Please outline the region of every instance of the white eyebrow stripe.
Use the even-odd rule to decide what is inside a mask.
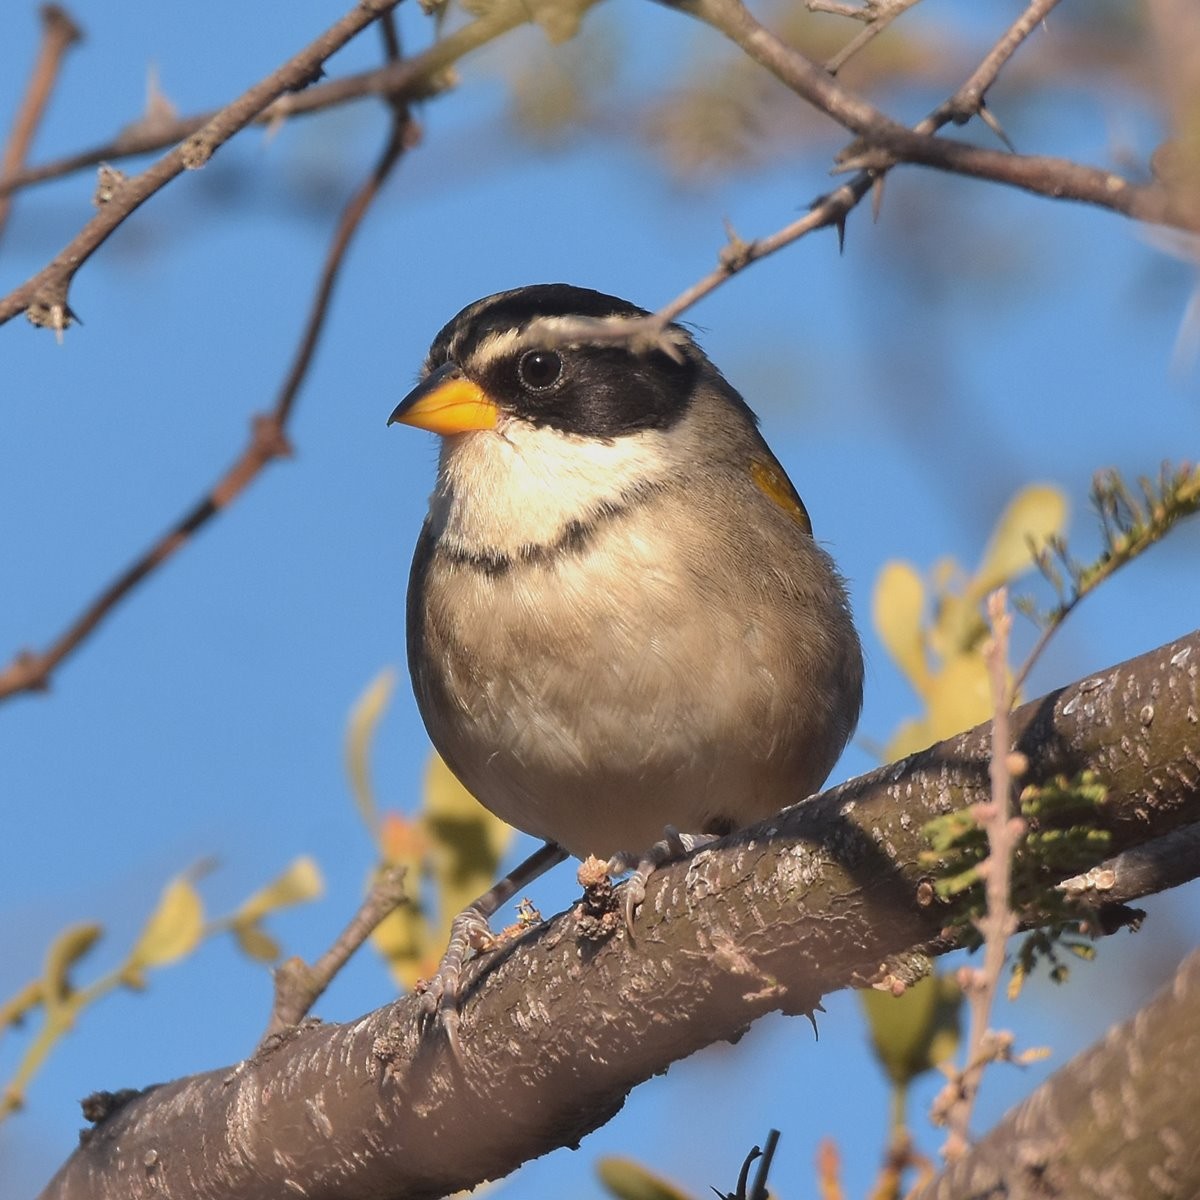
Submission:
[[[522,349],[543,349],[587,346],[624,345],[633,354],[662,352],[678,362],[683,360],[684,353],[693,342],[685,330],[672,326],[662,326],[654,317],[627,317],[618,315],[600,318],[551,316],[534,318],[520,330],[495,331],[485,334],[469,354],[473,366],[484,370],[500,359],[516,356]]]
[[[499,360],[512,356],[526,341],[524,334],[516,330],[495,331],[485,335],[470,353],[471,365],[484,370]]]

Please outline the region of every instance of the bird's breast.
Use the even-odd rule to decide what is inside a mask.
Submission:
[[[670,505],[655,495],[588,528],[587,536],[557,540],[554,553],[465,553],[461,542],[434,543],[412,602],[422,645],[414,657],[417,697],[433,741],[457,775],[487,807],[515,826],[582,855],[646,849],[669,823],[689,832],[746,824],[801,798],[825,776],[845,741],[818,728],[817,675],[796,626],[805,620],[802,606],[781,602],[770,581],[746,578],[744,565],[721,564],[726,548],[696,529],[670,540],[659,536]]]

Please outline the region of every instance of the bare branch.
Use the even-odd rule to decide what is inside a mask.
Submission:
[[[403,102],[427,99],[448,87],[447,71],[458,59],[533,18],[525,4],[498,2],[485,15],[446,35],[423,52],[376,69],[309,86],[300,92],[281,95],[253,118],[252,124],[273,127],[293,117],[310,115],[364,99],[380,98]],[[0,181],[0,196],[74,173],[84,168],[162,150],[198,132],[217,114],[215,110],[168,121],[136,121],[106,143],[46,163],[28,167]]]
[[[834,75],[847,61],[871,42],[895,20],[921,0],[872,0],[867,7],[852,14],[865,22],[863,28],[837,53],[824,62],[825,70]],[[819,7],[811,0],[808,8],[820,11],[831,11]]]
[[[202,168],[221,145],[260,114],[275,98],[288,91],[301,89],[313,81],[324,61],[375,20],[394,7],[400,0],[360,0],[350,11],[302,51],[207,120],[205,124],[144,171],[117,184],[110,199],[46,268],[39,272],[0,301],[0,325],[23,311],[36,324],[62,332],[72,321],[67,292],[74,275],[131,213],[184,170]]]
[[[871,189],[879,186],[889,164],[859,171],[852,179],[816,201],[802,217],[767,237],[746,241],[730,231],[729,240],[718,255],[718,266],[648,318],[625,321],[561,323],[560,336],[565,340],[583,334],[592,342],[606,340],[654,346],[661,341],[666,326],[743,269],[816,231],[833,225],[841,231],[848,215]],[[1024,39],[1058,0],[1032,0],[1028,8],[1006,31],[977,68],[954,95],[916,125],[914,133],[930,135],[966,111],[972,102],[982,103],[982,97]]]
[[[385,149],[368,177],[346,205],[328,249],[316,292],[294,359],[270,413],[253,417],[249,444],[213,488],[142,555],[114,579],[43,653],[23,651],[0,673],[0,702],[20,692],[46,689],[55,668],[82,643],[103,619],[143,580],[190,540],[193,534],[234,500],[269,462],[291,453],[285,429],[319,340],[336,280],[353,236],[398,159],[415,137],[415,127],[403,111],[393,122]]]
[[[983,939],[984,959],[979,968],[963,967],[958,976],[969,1006],[969,1026],[962,1069],[954,1072],[934,1111],[951,1129],[943,1152],[949,1161],[963,1156],[969,1145],[970,1121],[985,1068],[1002,1056],[1004,1042],[991,1030],[991,1012],[1004,967],[1008,940],[1019,925],[1011,900],[1013,856],[1023,823],[1012,814],[1012,765],[1010,761],[1010,713],[1013,695],[1008,678],[1008,650],[1012,621],[1004,588],[988,597],[988,615],[992,633],[984,652],[993,703],[989,773],[992,791],[988,803],[978,806],[980,824],[986,829],[988,854],[978,869],[984,880],[985,910],[977,924]]]
[[[949,121],[959,125],[964,124],[980,111],[986,93],[1016,51],[1057,4],[1060,0],[1031,0],[1026,9],[995,44],[971,76],[958,91],[931,115],[929,128],[917,125],[916,132],[933,133]]]
[[[1058,888],[1070,898],[1080,900],[1099,908],[1109,905],[1116,905],[1171,889],[1200,876],[1200,823],[1184,827],[1144,845],[1129,849],[1082,874],[1062,882]],[[1151,707],[1142,719],[1153,720],[1153,711]]]
[[[981,1142],[937,1179],[913,1192],[912,1200],[960,1200],[964,1197],[1004,1197],[1008,1200],[1043,1200],[1047,1197],[1194,1196],[1200,1193],[1200,1155],[1194,1135],[1196,1109],[1200,1104],[1200,1075],[1194,1068],[1194,1050],[1200,1043],[1200,953],[1194,952],[1183,962],[1175,976],[1150,1004],[1058,1071],[1002,1120]]]
[[[903,127],[762,26],[738,0],[677,0],[675,7],[718,29],[792,90],[861,138],[867,149],[841,165],[844,170],[883,171],[899,163],[910,163],[1014,186],[1038,195],[1092,204],[1146,222],[1200,231],[1200,217],[1157,182],[1138,186],[1113,172],[1089,167],[1058,158],[996,152]],[[1028,11],[1050,5],[1050,0],[1036,0]]]
[[[601,942],[589,940],[575,913],[562,915],[480,960],[468,974],[462,1016],[462,1061],[454,1060],[442,1039],[422,1037],[417,1002],[405,999],[345,1025],[307,1025],[237,1066],[154,1088],[132,1098],[100,1123],[45,1190],[41,1200],[170,1200],[174,1197],[256,1200],[301,1191],[333,1200],[377,1196],[436,1197],[506,1173],[534,1155],[571,1143],[612,1116],[632,1087],[702,1046],[734,1036],[767,1011],[807,1012],[825,992],[878,978],[883,963],[917,947],[936,954],[953,946],[939,934],[954,909],[935,900],[921,863],[924,823],[935,815],[988,800],[991,729],[985,725],[806,801],[654,875],[634,940],[621,932]],[[1118,854],[1200,820],[1200,727],[1189,716],[1200,705],[1200,631],[1033,702],[1012,713],[1012,735],[1035,783],[1090,766],[1110,785],[1101,816]],[[1157,716],[1147,725],[1139,715],[1152,699]]]
[[[273,1011],[261,1043],[264,1047],[269,1039],[297,1026],[324,992],[337,974],[383,920],[406,900],[405,879],[408,867],[392,865],[383,869],[358,910],[330,948],[311,967],[298,957],[287,960],[275,971]]]
[[[84,36],[65,9],[55,4],[46,4],[40,10],[43,29],[42,44],[27,88],[18,110],[0,165],[0,187],[22,167],[56,82],[67,51]],[[11,207],[11,197],[0,190],[0,235],[2,235]]]

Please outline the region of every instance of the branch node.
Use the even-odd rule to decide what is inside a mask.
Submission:
[[[28,649],[22,649],[14,657],[11,663],[0,672],[0,696],[6,696],[22,691],[48,692],[50,688],[50,670],[45,658]]]
[[[215,144],[206,129],[202,129],[180,143],[179,149],[181,161],[184,168],[188,170],[197,170],[206,165],[215,151]]]
[[[44,30],[48,33],[53,32],[64,48],[84,40],[84,31],[74,20],[65,8],[57,4],[49,3],[41,6],[40,15]]]
[[[756,248],[755,241],[747,241],[738,234],[727,218],[724,222],[728,242],[718,251],[718,261],[721,267],[731,275],[743,269],[754,259]]]
[[[252,437],[256,454],[264,463],[275,459],[294,456],[294,449],[278,416],[273,413],[268,414],[256,414],[251,420]]]
[[[121,185],[126,181],[127,177],[124,172],[106,163],[101,163],[98,168],[97,175],[97,185],[91,201],[95,207],[99,208],[108,203],[115,197]]]
[[[53,329],[57,341],[61,344],[63,340],[63,333],[72,324],[83,324],[66,301],[66,282],[51,285],[50,290],[38,293],[25,310],[28,321],[35,327]]]

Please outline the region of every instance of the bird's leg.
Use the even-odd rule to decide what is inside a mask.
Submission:
[[[440,1014],[450,1042],[457,1055],[457,1028],[459,988],[464,965],[470,950],[487,948],[493,941],[488,920],[513,894],[565,859],[568,853],[554,843],[546,842],[543,846],[453,918],[447,948],[434,975],[419,985],[421,1013],[428,1019]]]
[[[664,837],[642,853],[620,852],[609,859],[608,870],[613,875],[631,872],[623,886],[623,906],[626,928],[632,937],[636,910],[644,901],[647,883],[651,875],[661,867],[717,840],[722,835],[707,833],[685,834],[668,825],[664,831]]]

